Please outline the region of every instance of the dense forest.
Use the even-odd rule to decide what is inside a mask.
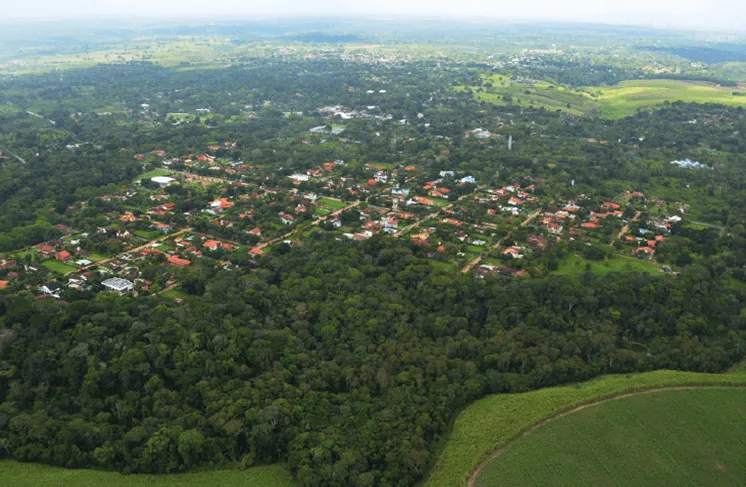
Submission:
[[[0,306],[6,328],[2,344],[3,372],[0,387],[4,451],[18,458],[74,467],[93,465],[130,472],[175,472],[195,466],[233,462],[249,465],[287,459],[302,485],[409,485],[421,477],[432,457],[432,445],[445,433],[448,420],[459,407],[486,393],[513,392],[584,379],[603,373],[672,368],[697,371],[719,371],[739,359],[746,345],[741,304],[745,296],[702,269],[691,269],[680,280],[640,275],[583,276],[579,281],[560,279],[525,282],[478,281],[442,274],[398,242],[377,239],[364,246],[339,246],[319,235],[303,247],[269,259],[259,273],[237,279],[226,273],[203,277],[204,293],[177,305],[103,295],[59,305],[36,301],[29,295],[3,297]]]

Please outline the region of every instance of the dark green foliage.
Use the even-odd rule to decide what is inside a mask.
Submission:
[[[631,274],[595,278],[591,273],[578,282],[562,278],[501,284],[438,272],[426,261],[414,257],[406,245],[387,239],[374,239],[358,247],[318,236],[303,246],[267,260],[268,267],[250,275],[219,274],[204,283],[204,293],[187,299],[182,305],[159,303],[156,299],[103,296],[66,305],[36,301],[28,294],[0,298],[0,314],[8,332],[0,350],[0,438],[15,458],[72,466],[98,466],[134,472],[172,472],[209,464],[264,463],[287,459],[302,485],[411,485],[422,476],[432,458],[432,447],[445,432],[449,419],[458,408],[486,393],[520,391],[588,378],[603,373],[670,368],[718,372],[737,359],[744,343],[744,322],[739,313],[743,296],[724,291],[722,283],[694,275],[673,279]],[[651,353],[644,353],[632,343],[644,343]]]

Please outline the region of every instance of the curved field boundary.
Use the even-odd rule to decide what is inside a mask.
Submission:
[[[533,425],[525,431],[501,447],[480,463],[470,477],[467,483],[468,487],[475,487],[477,478],[486,466],[493,461],[521,437],[529,435],[539,428],[553,421],[590,407],[594,407],[608,402],[635,396],[670,390],[709,389],[725,389],[744,388],[746,385],[712,385],[690,386],[676,386],[655,388],[633,392],[623,393],[616,396],[605,398],[598,401],[577,406],[571,409],[560,412],[554,416],[545,419]]]
[[[465,408],[455,419],[448,437],[443,440],[437,458],[426,479],[421,483],[421,487],[443,487],[466,486],[475,469],[498,450],[543,421],[582,406],[622,395],[660,388],[695,386],[746,386],[746,369],[740,368],[731,374],[713,374],[670,371],[658,371],[634,374],[604,376],[585,382],[521,393],[491,395],[477,401]]]

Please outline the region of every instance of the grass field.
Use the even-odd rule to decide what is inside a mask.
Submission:
[[[138,176],[136,180],[150,179],[154,177],[163,176],[168,176],[172,173],[166,169],[153,169],[155,170],[148,171]]]
[[[94,470],[77,469],[73,470],[32,463],[23,463],[11,460],[1,460],[0,465],[0,485],[18,487],[151,487],[155,485],[162,487],[229,487],[233,486],[250,487],[291,487],[295,485],[291,475],[283,464],[255,467],[243,471],[237,470],[224,470],[168,475],[122,475],[116,472],[109,472]]]
[[[678,101],[704,103],[715,103],[734,106],[746,106],[746,97],[731,94],[737,89],[730,87],[720,87],[712,83],[671,80],[626,80],[615,86],[597,87],[590,87],[583,90],[597,97],[602,115],[609,118],[620,118],[635,114],[638,109],[653,107],[660,105],[667,101]]]
[[[613,272],[641,272],[656,273],[658,270],[658,265],[653,262],[632,257],[616,255],[607,261],[592,261],[570,254],[560,264],[557,270],[553,271],[552,274],[557,275],[578,276],[586,271],[586,263],[591,265],[591,272],[601,275]]]
[[[44,262],[43,261],[42,265],[47,268],[55,272],[62,274],[67,274],[65,273],[76,271],[79,267],[54,260],[48,260]]]
[[[478,464],[496,450],[521,434],[535,424],[564,410],[626,392],[669,386],[719,384],[733,384],[746,385],[746,371],[739,369],[735,374],[705,374],[671,371],[659,371],[637,374],[604,376],[587,382],[560,387],[548,388],[521,394],[503,394],[493,395],[477,401],[462,411],[455,420],[451,433],[441,446],[437,460],[423,487],[449,487],[464,486],[469,476]]]
[[[488,464],[476,479],[476,484],[485,487],[508,485],[533,487],[565,485],[594,487],[628,485],[643,487],[672,486],[741,486],[746,478],[746,443],[742,440],[746,435],[746,388],[728,389],[705,389],[671,390],[648,393],[610,401],[572,413],[543,425],[509,445],[501,455]]]
[[[161,296],[168,299],[182,299],[189,295],[184,291],[178,288],[175,288],[164,292],[159,296]]]
[[[158,238],[164,235],[163,233],[157,230],[135,230],[133,233],[137,236],[149,240],[153,240]]]
[[[474,92],[474,98],[478,101],[482,101],[498,105],[506,105],[510,104],[525,107],[543,108],[552,111],[558,110],[575,115],[580,116],[598,112],[597,104],[585,93],[543,81],[529,82],[508,82],[509,76],[496,74],[483,76],[482,92]],[[469,87],[462,86],[454,88],[458,91],[469,89],[475,90],[480,87]],[[491,88],[484,85],[491,84]]]
[[[337,210],[345,207],[349,205],[350,203],[329,198],[323,197],[318,201],[322,204],[334,210]]]

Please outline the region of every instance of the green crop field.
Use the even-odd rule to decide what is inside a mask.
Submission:
[[[695,389],[652,392],[610,401],[572,413],[543,425],[512,443],[479,474],[475,484],[484,487],[510,485],[514,487],[570,485],[591,487],[628,485],[641,486],[740,486],[746,477],[746,443],[742,440],[746,434],[746,388],[727,389]]]
[[[66,273],[75,271],[79,268],[76,266],[67,264],[54,260],[49,260],[42,263],[43,266],[55,272],[62,274],[66,274]]]
[[[712,83],[669,80],[626,80],[615,86],[595,87],[586,88],[585,91],[595,96],[603,115],[610,118],[620,118],[635,114],[638,109],[653,107],[660,105],[667,101],[678,101],[702,103],[714,103],[735,106],[746,106],[746,97],[733,95],[734,87],[720,87]]]
[[[149,487],[155,485],[162,487],[178,486],[191,487],[229,487],[233,486],[260,487],[291,487],[295,485],[291,475],[285,466],[280,464],[256,467],[245,470],[223,470],[167,475],[122,475],[116,472],[80,469],[67,469],[32,463],[23,463],[11,460],[2,460],[0,464],[0,485],[18,487],[101,487]]]
[[[456,418],[450,434],[440,447],[439,455],[423,487],[446,487],[463,486],[478,464],[499,448],[505,445],[539,422],[571,408],[627,392],[663,387],[689,385],[746,385],[746,372],[741,368],[732,374],[706,374],[672,371],[659,371],[637,374],[604,376],[587,382],[517,394],[496,394],[477,401],[466,408]]]

